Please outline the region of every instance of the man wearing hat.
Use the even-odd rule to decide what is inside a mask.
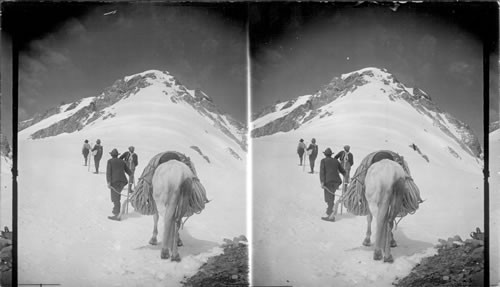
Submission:
[[[114,220],[120,220],[119,216],[120,212],[120,198],[122,189],[126,186],[128,182],[125,173],[132,177],[132,172],[124,161],[118,158],[119,153],[115,147],[110,153],[112,158],[108,160],[107,165],[106,176],[108,188],[110,189],[111,199],[114,205],[112,212],[114,216],[110,216],[107,218]]]
[[[126,162],[128,166],[132,173],[131,179],[129,181],[129,191],[130,189],[130,185],[134,183],[134,179],[135,169],[138,164],[138,157],[136,153],[134,153],[135,149],[134,146],[130,146],[127,151],[122,154],[119,158]]]
[[[320,178],[321,186],[324,191],[324,199],[327,204],[327,209],[326,211],[327,217],[322,217],[322,219],[334,221],[336,219],[333,217],[328,217],[333,211],[334,202],[335,198],[335,192],[342,182],[339,173],[343,174],[345,177],[345,171],[337,159],[331,157],[333,153],[332,154],[332,149],[328,148],[323,152],[326,157],[322,159],[320,163]]]
[[[338,153],[333,157],[338,160],[339,160],[342,166],[346,172],[346,174],[344,178],[344,183],[347,185],[349,183],[350,177],[350,170],[353,164],[353,155],[350,151],[350,146],[345,144],[344,149],[344,150]]]

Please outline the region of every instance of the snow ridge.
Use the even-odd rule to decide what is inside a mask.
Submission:
[[[198,113],[204,117],[225,135],[237,143],[242,149],[246,151],[246,126],[220,111],[209,96],[200,90],[189,90],[167,71],[150,70],[125,77],[116,81],[112,86],[107,88],[99,96],[86,98],[51,109],[43,114],[37,114],[31,119],[19,123],[20,135],[25,138],[38,139],[54,136],[64,133],[70,133],[87,128],[99,121],[108,119],[117,116],[113,109],[114,105],[130,97],[140,94],[145,90],[157,92],[167,96],[164,100],[174,103],[185,103],[189,105]]]
[[[411,118],[416,117],[421,123],[419,129],[423,131],[426,124],[422,121],[423,119],[439,130],[454,141],[454,143],[474,157],[479,157],[482,151],[481,147],[477,138],[468,126],[451,115],[440,110],[432,101],[431,97],[423,91],[417,88],[409,88],[396,79],[396,77],[384,69],[369,67],[333,78],[330,82],[313,95],[307,95],[271,106],[254,115],[251,134],[253,138],[275,134],[279,132],[287,132],[328,119],[333,123],[337,113],[343,114],[349,111],[342,108],[347,101],[351,103],[350,111],[355,111],[365,103],[374,107],[365,111],[370,115],[376,113],[376,107],[380,106],[382,111],[394,110],[399,111],[408,111]],[[406,114],[393,119],[399,121],[407,119]],[[354,124],[356,120],[349,123]]]

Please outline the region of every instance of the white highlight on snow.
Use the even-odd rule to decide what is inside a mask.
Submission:
[[[80,102],[75,108],[68,111],[64,111],[72,104],[67,104],[62,106],[59,113],[58,113],[39,122],[25,129],[18,133],[19,139],[27,139],[35,132],[41,129],[46,128],[53,124],[57,122],[65,119],[71,116],[77,112],[84,107],[88,106],[96,97],[86,97],[88,98],[83,98]]]
[[[263,116],[253,121],[253,128],[258,128],[263,126],[270,122],[271,122],[277,119],[285,116],[299,106],[307,102],[311,97],[311,95],[305,95],[297,98],[297,100],[289,107],[285,109],[281,110],[286,103],[288,103],[288,100],[287,102],[283,102],[276,105],[276,112],[270,113]]]

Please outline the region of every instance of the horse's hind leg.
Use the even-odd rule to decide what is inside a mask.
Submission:
[[[384,262],[393,263],[394,261],[393,256],[392,258],[390,247],[391,249],[391,244],[393,240],[392,235],[392,223],[386,223],[385,226],[385,234],[386,234],[385,238],[385,242],[383,243],[384,247]]]
[[[378,213],[376,219],[376,228],[375,243],[374,256],[374,260],[381,260],[382,258],[382,252],[384,245],[386,237],[385,235],[386,229],[385,227],[384,216],[381,215],[380,209],[379,208]]]
[[[393,247],[397,247],[397,243],[394,238],[393,231],[392,233],[392,228],[391,226],[390,238],[391,236],[390,247],[395,248]]]
[[[179,247],[183,246],[183,243],[180,237],[179,231],[180,227],[180,222],[178,222],[177,225],[177,230],[176,234],[177,238],[177,246]]]
[[[157,211],[153,216],[154,222],[154,226],[152,238],[150,239],[149,244],[153,245],[157,245],[158,243],[157,239],[158,229],[158,225],[159,215]]]
[[[371,214],[368,214],[367,217],[367,227],[366,236],[362,244],[365,246],[369,246],[371,245],[370,238],[372,233],[371,229],[371,225],[373,217]]]
[[[178,234],[179,236],[178,230],[179,232],[179,227],[177,223],[175,225],[174,223],[172,229],[173,235],[172,253],[172,257],[171,260],[176,262],[180,262],[181,260],[180,256],[178,252],[178,246],[179,242],[178,241],[179,239]]]

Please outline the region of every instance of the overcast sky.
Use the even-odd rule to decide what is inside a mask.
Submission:
[[[4,11],[10,17],[8,20],[19,25],[15,31],[21,38],[21,50],[19,67],[19,119],[23,120],[64,102],[68,103],[84,97],[97,96],[119,78],[151,69],[167,70],[190,89],[199,88],[213,98],[215,104],[224,112],[230,114],[240,121],[246,121],[247,58],[246,5],[202,5],[122,4],[94,5],[87,4],[69,5],[36,3],[26,4],[23,8]],[[104,15],[113,11],[117,13]]]
[[[254,5],[250,13],[252,69],[252,110],[258,110],[276,102],[314,93],[336,76],[366,67],[385,68],[408,87],[417,87],[428,93],[440,108],[468,124],[483,143],[483,72],[482,43],[477,36],[489,15],[482,9],[453,5],[403,5],[394,11],[387,5],[346,5],[317,3],[308,5],[289,4],[281,5]],[[498,90],[492,99],[495,110],[490,112],[498,119]]]

